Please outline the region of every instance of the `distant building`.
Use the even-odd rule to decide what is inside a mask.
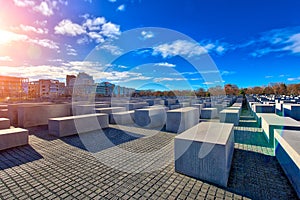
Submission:
[[[28,88],[28,97],[31,98],[36,98],[40,97],[40,88],[39,81],[31,81],[30,83],[29,81]]]
[[[55,98],[59,96],[59,82],[58,80],[48,79],[40,79],[39,81],[40,93],[40,97],[43,98]]]
[[[94,83],[93,77],[83,72],[82,72],[78,74],[74,84],[73,91],[72,95],[80,96],[91,95],[95,94],[96,86],[95,81]]]
[[[73,87],[76,79],[76,76],[74,75],[66,75],[66,87]]]
[[[96,94],[102,96],[112,96],[113,94],[113,93],[115,86],[114,84],[107,82],[100,82],[102,83],[98,83],[96,87]]]
[[[66,80],[65,95],[68,96],[72,96],[75,83],[76,79],[76,76],[74,75],[68,75],[66,76]]]
[[[18,77],[4,76],[0,76],[0,97],[11,98],[9,97],[18,98],[22,98],[27,97],[28,93],[28,87],[29,79],[27,78]]]

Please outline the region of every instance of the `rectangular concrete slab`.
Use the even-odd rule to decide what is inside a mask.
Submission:
[[[142,127],[149,128],[163,127],[166,122],[166,107],[160,106],[154,106],[152,107],[151,107],[140,109],[135,110],[135,113],[134,117],[136,124]]]
[[[59,117],[70,116],[71,114],[71,104],[54,104],[50,105],[40,105],[22,106],[18,107],[18,127],[20,127],[24,128],[38,126],[43,125],[47,125],[48,123],[48,118]]]
[[[200,118],[203,119],[213,119],[218,117],[217,108],[202,108],[201,111]]]
[[[28,144],[28,130],[19,128],[11,128],[13,129],[8,129],[0,130],[0,150],[3,150],[11,148]]]
[[[274,135],[276,142],[276,147],[275,154],[277,159],[284,171],[295,190],[299,198],[300,198],[300,144],[300,131],[283,130],[275,129],[274,131]]]
[[[227,184],[231,166],[234,147],[234,133],[233,124],[210,122],[202,122],[197,125],[189,129],[175,137],[175,171],[192,177],[214,183],[223,186],[227,186]]]
[[[271,147],[274,147],[274,129],[293,130],[300,130],[300,122],[297,121],[289,117],[285,117],[279,116],[275,114],[260,114],[261,120],[261,126],[264,132],[266,137],[268,140]]]
[[[10,127],[10,120],[7,118],[0,118],[0,130],[3,129],[9,129]]]
[[[93,114],[81,115],[65,117],[53,118],[49,118],[48,127],[50,136],[51,135],[55,135],[53,136],[61,137],[82,133],[88,132],[105,128],[109,127],[108,122],[108,114],[98,113],[97,114]]]
[[[220,121],[220,122],[225,123],[232,123],[237,126],[239,123],[239,118],[240,114],[239,110],[223,109],[225,110],[223,110],[219,113]]]
[[[134,124],[134,112],[136,111],[131,110],[133,111],[127,111],[115,113],[112,114],[111,118],[112,122],[111,122],[112,124],[125,125]]]
[[[168,111],[167,114],[166,130],[171,132],[180,133],[194,126],[199,123],[199,109],[194,107],[184,107],[186,108],[181,108],[173,110]]]

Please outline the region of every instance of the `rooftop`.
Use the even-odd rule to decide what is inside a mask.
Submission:
[[[162,131],[149,130],[133,127],[123,127],[112,125],[104,131],[105,136],[115,145],[104,143],[98,146],[93,153],[88,151],[83,144],[79,136],[71,136],[58,139],[47,134],[47,127],[35,127],[30,129],[29,145],[6,150],[0,152],[0,175],[1,179],[0,190],[0,199],[85,199],[205,199],[297,199],[296,194],[273,154],[273,150],[268,146],[261,129],[256,127],[256,123],[247,110],[243,110],[239,126],[235,126],[235,147],[229,180],[227,188],[218,186],[174,172],[174,150],[173,145],[175,134]],[[120,149],[131,153],[124,154]]]

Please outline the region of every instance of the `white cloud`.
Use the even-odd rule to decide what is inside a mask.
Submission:
[[[90,15],[86,15],[85,20],[81,25],[76,23],[73,23],[71,20],[67,19],[62,20],[54,29],[56,34],[59,34],[71,36],[84,35],[84,37],[77,39],[77,43],[79,44],[83,44],[88,43],[92,41],[94,41],[97,43],[102,43],[108,38],[116,38],[121,34],[120,27],[119,25],[111,23],[112,22],[106,22],[106,19],[103,17],[92,18],[88,18],[89,16]]]
[[[294,78],[289,78],[286,80],[291,81],[299,81],[300,79],[300,77],[296,77]]]
[[[188,79],[184,78],[176,78],[167,77],[163,78],[154,78],[154,80],[152,81],[156,82],[171,81],[185,81]]]
[[[153,48],[154,49],[153,54],[155,55],[159,54],[163,56],[162,57],[166,58],[167,57],[177,56],[177,55],[181,56],[185,56],[189,57],[198,56],[207,53],[207,50],[200,46],[199,44],[184,40],[177,40],[173,42],[172,43],[159,45]]]
[[[34,7],[33,10],[40,13],[45,16],[50,16],[54,14],[53,9],[53,8],[49,6],[47,2],[44,1],[40,3],[40,5]]]
[[[109,52],[113,55],[121,55],[122,53],[122,49],[121,49],[118,47],[113,45],[107,44],[101,45],[101,44],[97,46],[97,50],[105,50]]]
[[[27,35],[19,34],[9,31],[4,30],[0,30],[0,44],[6,44],[17,41],[25,41],[29,38],[28,37]]]
[[[96,32],[89,32],[88,35],[91,39],[94,39],[97,43],[101,43],[105,41],[101,34]]]
[[[251,41],[247,43],[247,46],[253,46],[257,49],[256,50],[250,54],[254,57],[260,57],[267,54],[276,52],[279,53],[289,53],[296,54],[300,55],[300,26],[296,27],[292,27],[280,29],[274,29],[270,31],[262,33],[260,38]]]
[[[273,78],[273,76],[266,76],[264,77],[268,79],[269,78]]]
[[[59,23],[54,29],[56,34],[59,34],[73,36],[80,35],[86,33],[86,32],[82,26],[78,24],[74,23],[70,20],[69,19],[65,19],[60,22]]]
[[[221,76],[231,75],[237,73],[234,71],[225,71],[227,70],[219,72],[221,73]]]
[[[31,7],[35,5],[35,2],[30,0],[13,0],[15,5],[19,7]]]
[[[177,67],[175,66],[177,65],[166,62],[162,62],[164,63],[156,63],[155,66],[168,67]]]
[[[48,33],[48,29],[44,28],[37,28],[32,26],[20,24],[20,29],[26,32],[34,32],[40,34],[46,34]]]
[[[294,34],[291,36],[289,38],[286,42],[287,43],[291,44],[287,46],[282,49],[290,51],[293,53],[300,53],[300,33],[296,33],[298,34]]]
[[[43,21],[36,20],[34,23],[37,25],[43,26],[43,27],[47,25],[47,20],[43,20]]]
[[[77,51],[70,45],[65,45],[66,47],[67,55],[77,56],[75,55],[77,55]]]
[[[141,34],[143,37],[143,39],[149,39],[154,37],[154,34],[150,31],[142,31]]]
[[[83,27],[85,28],[88,28],[90,31],[101,30],[101,25],[105,24],[106,22],[105,18],[103,17],[99,17],[92,19],[88,19],[87,17],[86,21],[83,23]]]
[[[58,50],[59,48],[58,43],[55,42],[51,40],[47,39],[30,39],[29,42],[39,45],[46,48],[53,49],[54,49]]]
[[[125,5],[123,4],[119,6],[118,5],[117,11],[125,11]]]
[[[113,3],[117,1],[118,0],[108,0],[108,1]]]
[[[115,38],[121,34],[120,30],[120,26],[112,23],[110,22],[106,23],[102,26],[102,30],[101,33],[102,34],[107,37],[111,38]]]
[[[0,61],[10,61],[8,62],[12,61],[12,58],[8,56],[0,56]]]

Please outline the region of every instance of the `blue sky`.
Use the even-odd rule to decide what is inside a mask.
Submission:
[[[266,85],[269,83],[282,82],[289,84],[300,82],[300,1],[296,0],[209,0],[160,0],[49,0],[38,1],[28,0],[0,0],[0,75],[26,76],[33,80],[41,78],[52,78],[64,81],[65,75],[86,72],[93,76],[97,82],[108,81],[124,86],[139,88],[161,87],[171,89],[196,89],[200,87],[208,88],[212,86],[230,83],[243,87]],[[195,61],[200,57],[204,59],[210,57],[213,61],[203,64],[203,60],[198,60],[200,68],[192,65],[189,60],[192,56]],[[120,40],[126,32],[133,29],[140,31],[125,42]],[[123,53],[124,47],[120,48],[118,44],[145,48]],[[165,35],[159,30],[145,27],[155,27],[168,29]],[[110,58],[114,58],[114,62],[106,63]],[[177,33],[187,36],[181,39]],[[153,45],[148,47],[144,45],[149,42]]]

